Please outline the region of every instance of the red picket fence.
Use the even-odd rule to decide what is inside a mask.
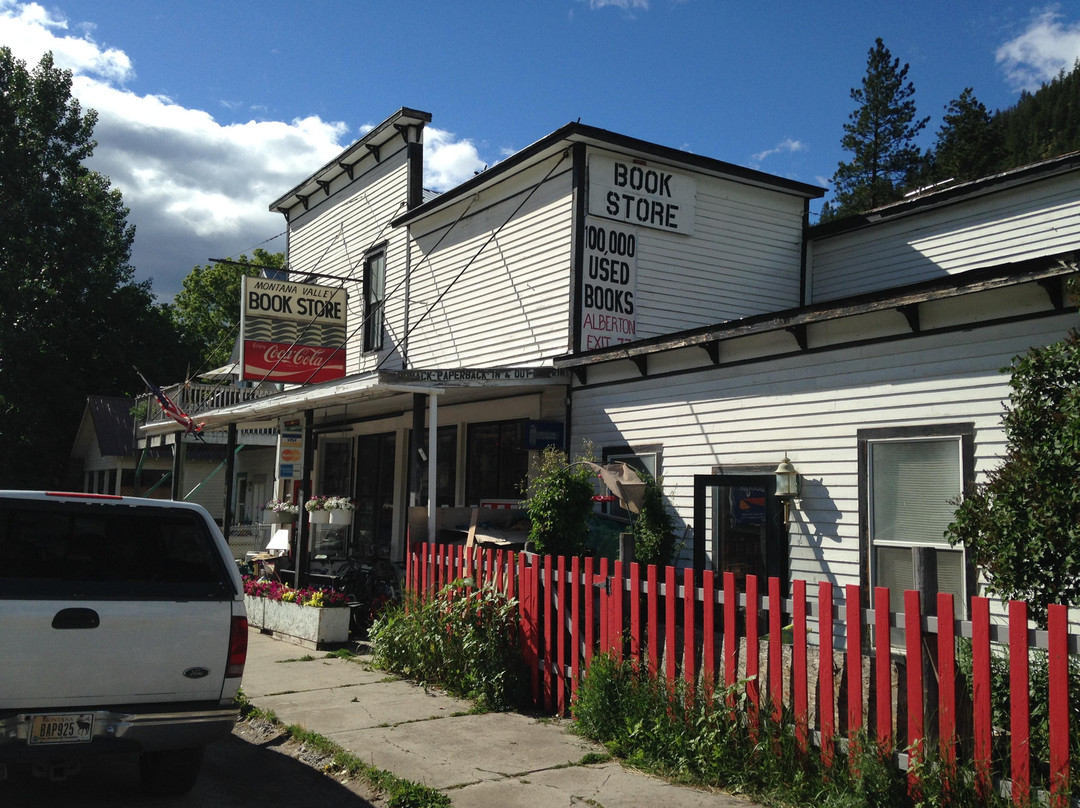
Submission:
[[[415,542],[407,558],[406,583],[411,591],[427,595],[462,577],[494,587],[519,600],[522,644],[536,707],[565,716],[596,652],[636,659],[670,681],[681,675],[690,687],[734,689],[744,683],[752,723],[766,706],[778,722],[785,707],[791,707],[797,744],[808,753],[812,742],[828,762],[845,732],[850,740],[865,731],[912,773],[932,742],[946,771],[957,763],[963,736],[968,742],[978,790],[985,795],[993,787],[991,757],[993,727],[991,709],[991,653],[994,643],[1009,648],[1011,794],[1015,804],[1026,804],[1031,796],[1029,648],[1046,650],[1049,669],[1049,803],[1063,805],[1069,790],[1069,655],[1080,650],[1077,635],[1069,634],[1067,607],[1050,606],[1046,632],[1030,628],[1026,602],[1009,602],[1007,626],[992,624],[988,599],[972,597],[970,622],[927,617],[919,592],[905,592],[901,611],[891,613],[888,588],[875,590],[876,610],[865,609],[858,585],[847,585],[840,599],[830,582],[820,582],[812,598],[805,580],[792,581],[790,598],[781,598],[781,580],[769,578],[763,593],[756,576],[747,576],[739,593],[734,574],[705,571],[696,583],[693,570],[564,557],[538,556]],[[958,690],[955,649],[959,638],[970,639],[973,658],[971,692]],[[940,593],[935,606],[937,615],[954,615],[953,596]],[[959,727],[958,698],[968,701]],[[895,647],[895,632],[903,632],[902,650]],[[925,693],[938,693],[928,705]],[[937,720],[928,725],[928,708]]]

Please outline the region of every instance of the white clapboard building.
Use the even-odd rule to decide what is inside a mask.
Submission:
[[[971,595],[975,573],[962,551],[943,543],[941,532],[963,487],[996,465],[1004,447],[1000,421],[1009,378],[999,370],[1031,346],[1059,340],[1077,319],[1063,288],[1080,248],[1080,158],[1075,155],[927,193],[854,219],[810,227],[807,208],[823,189],[580,124],[569,124],[437,197],[422,190],[423,130],[431,115],[403,108],[271,205],[287,219],[289,281],[339,288],[349,296],[344,378],[287,387],[279,394],[198,415],[208,429],[277,424],[293,455],[279,465],[279,491],[353,496],[358,506],[348,546],[402,560],[409,504],[460,506],[518,501],[530,456],[553,442],[576,454],[588,443],[598,458],[630,460],[660,477],[683,542],[680,564],[863,586],[911,586],[911,544],[936,547],[941,588]],[[774,472],[785,456],[800,478],[798,497],[781,502]]]

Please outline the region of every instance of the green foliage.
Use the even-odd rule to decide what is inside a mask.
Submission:
[[[228,362],[237,336],[240,318],[242,278],[246,276],[258,276],[264,267],[278,269],[284,267],[284,253],[269,253],[261,248],[256,248],[252,260],[243,254],[233,263],[220,263],[194,267],[184,280],[182,291],[177,294],[170,310],[176,330],[199,349],[205,369],[220,367]]]
[[[88,393],[117,396],[142,392],[143,384],[131,370],[133,363],[154,379],[182,373],[189,356],[174,336],[165,311],[156,306],[148,283],[135,283],[129,260],[134,236],[120,192],[111,188],[108,178],[87,168],[83,162],[93,154],[96,112],[83,110],[71,93],[72,73],[56,68],[50,53],[31,71],[5,47],[0,47],[0,238],[0,398],[0,487],[46,487],[60,485]]]
[[[675,549],[675,537],[672,531],[672,518],[665,506],[662,478],[654,478],[645,472],[639,472],[646,485],[640,513],[633,519],[632,528],[635,543],[634,550],[635,559],[641,564],[667,565],[671,560]]]
[[[1039,649],[1029,649],[1029,689],[1030,727],[1029,746],[1032,769],[1032,785],[1049,789],[1049,661],[1047,652]],[[1012,714],[1010,699],[1010,661],[1008,647],[995,645],[991,649],[990,671],[991,725],[998,729],[991,736],[992,754],[996,775],[1009,777],[1009,761],[1011,746],[1010,725]],[[1070,768],[1075,771],[1080,762],[1080,659],[1070,655],[1068,666],[1068,683],[1069,703],[1068,708]],[[973,661],[971,640],[958,640],[956,657],[957,671],[960,681],[958,691],[970,693],[972,688]]]
[[[945,535],[953,544],[964,543],[987,577],[989,591],[1002,597],[1029,601],[1032,619],[1044,627],[1050,603],[1080,604],[1080,466],[1080,335],[1073,329],[1064,340],[1045,347],[1038,347],[1013,360],[1010,401],[1002,420],[1008,444],[1002,464],[988,473],[986,482],[967,493]]]
[[[407,597],[404,603],[388,606],[368,630],[374,665],[416,680],[442,686],[449,692],[473,700],[483,710],[507,710],[520,703],[524,679],[518,641],[518,604],[491,586],[474,589],[468,581],[459,580],[447,585],[435,597],[423,602]]]
[[[672,686],[633,661],[616,662],[610,654],[595,657],[573,703],[577,729],[635,767],[652,771],[680,782],[716,787],[748,795],[763,803],[837,808],[951,805],[955,806],[1006,805],[995,794],[988,802],[977,799],[967,772],[947,780],[939,763],[930,757],[916,765],[923,785],[919,795],[908,794],[907,777],[890,759],[881,757],[876,745],[863,735],[853,740],[846,755],[837,750],[831,766],[823,763],[818,749],[800,752],[790,728],[793,722],[789,714],[781,725],[766,719],[772,712],[764,706],[760,730],[755,735],[750,729],[744,681],[731,691],[706,692],[701,686],[691,690],[680,677]]]
[[[579,555],[583,552],[588,532],[589,517],[593,510],[592,497],[594,493],[593,478],[595,473],[586,465],[570,465],[566,454],[550,446],[532,461],[525,505],[530,521],[529,538],[537,553],[570,556]]]
[[[932,167],[927,180],[932,182],[949,179],[965,181],[977,179],[998,171],[1003,157],[1003,146],[1000,127],[994,125],[991,116],[984,105],[975,98],[972,88],[968,87],[948,105],[931,159]]]
[[[822,213],[822,221],[838,216],[866,211],[899,199],[906,183],[917,177],[921,167],[921,153],[914,141],[929,119],[917,119],[914,99],[914,86],[907,78],[909,64],[899,65],[879,37],[868,53],[866,73],[860,87],[850,89],[851,100],[857,105],[844,126],[843,148],[852,154],[851,162],[840,162],[832,179],[835,201],[827,204]]]

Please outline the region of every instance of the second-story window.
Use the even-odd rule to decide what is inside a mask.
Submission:
[[[384,315],[383,307],[385,290],[385,251],[381,249],[366,256],[364,264],[363,289],[364,299],[363,352],[375,351],[382,348]]]

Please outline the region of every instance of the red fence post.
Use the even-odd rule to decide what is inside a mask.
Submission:
[[[854,741],[863,728],[863,708],[862,685],[863,668],[862,659],[862,629],[861,590],[858,584],[848,584],[845,588],[846,597],[847,667],[848,686],[847,691],[847,719],[849,740]]]
[[[552,620],[553,582],[552,578],[553,560],[551,555],[543,555],[543,576],[541,588],[541,604],[542,636],[543,650],[542,655],[544,672],[543,679],[543,688],[544,708],[546,712],[551,713],[553,708],[553,672],[554,662],[552,636]]]
[[[597,594],[594,584],[593,558],[588,556],[585,560],[583,585],[582,585],[584,601],[584,651],[585,671],[587,672],[591,665],[596,637],[595,638],[594,619],[595,615],[594,605]]]
[[[670,565],[665,568],[665,661],[666,675],[669,686],[674,684],[676,673],[676,612],[677,608],[676,579],[676,572],[675,567]]]
[[[711,702],[714,693],[715,677],[715,575],[713,570],[705,570],[702,575],[703,591],[703,616],[702,623],[703,639],[701,661],[702,683],[702,692],[705,699]]]
[[[559,715],[566,715],[566,611],[566,556],[561,554],[558,558],[558,585],[555,609],[555,619],[557,663],[555,674],[555,705]]]
[[[992,786],[992,753],[991,746],[992,730],[989,599],[976,596],[971,599],[973,678],[972,684],[975,786],[977,796],[984,800],[989,799]]]
[[[581,650],[580,646],[581,638],[581,580],[580,557],[574,556],[571,562],[570,584],[571,588],[571,641],[570,645],[571,663],[571,707],[573,708],[574,700],[578,691],[581,670],[580,666]]]
[[[832,582],[822,580],[819,584],[819,681],[818,722],[821,734],[821,757],[824,767],[831,767],[834,757],[833,743],[835,732],[835,718],[833,652],[834,637],[833,618],[833,591]]]
[[[892,719],[891,648],[890,623],[890,590],[885,587],[875,587],[873,604],[875,619],[875,678],[876,700],[875,707],[876,733],[880,754],[891,755],[894,750],[894,741]]]
[[[647,586],[648,590],[647,607],[647,621],[648,667],[650,675],[656,677],[658,670],[658,637],[659,633],[658,616],[658,567],[654,564],[649,564],[647,568]]]
[[[696,593],[694,583],[694,570],[690,568],[684,568],[684,593],[683,597],[684,623],[683,673],[688,690],[688,698],[692,699],[695,680],[695,666],[694,662],[695,648],[695,607]]]
[[[752,574],[745,577],[746,595],[746,666],[746,688],[748,700],[748,715],[753,740],[757,741],[757,731],[760,726],[760,694],[759,617],[759,608],[758,577]]]
[[[724,686],[728,690],[727,703],[732,709],[735,704],[735,687],[738,680],[737,661],[738,638],[737,633],[738,595],[735,575],[731,572],[725,572],[723,576],[724,610],[723,644],[724,668]]]
[[[921,593],[915,590],[905,590],[904,595],[907,695],[908,727],[907,737],[909,758],[908,773],[908,793],[914,796],[919,792],[919,782],[917,777],[918,765],[924,758],[925,727],[923,705],[923,687],[921,607]]]
[[[793,585],[793,678],[792,684],[795,719],[795,730],[796,742],[800,752],[807,753],[809,738],[808,734],[809,706],[808,702],[807,633],[806,582],[802,580],[794,580]]]
[[[623,662],[623,605],[624,593],[623,564],[622,560],[615,560],[614,565],[612,587],[609,602],[610,614],[608,624],[608,637],[610,650],[614,651],[616,662]]]
[[[599,567],[599,577],[601,581],[597,602],[599,614],[599,649],[601,653],[608,653],[610,649],[610,640],[608,635],[609,605],[611,586],[608,576],[608,559],[601,557]]]
[[[1027,804],[1030,797],[1030,762],[1029,745],[1030,727],[1029,670],[1027,604],[1022,601],[1009,601],[1008,609],[1010,709],[1012,799],[1016,803]]]
[[[630,655],[635,664],[641,662],[641,611],[640,607],[641,593],[640,565],[636,562],[631,562],[629,569],[629,596],[628,605],[630,612]]]
[[[956,775],[957,734],[956,729],[956,686],[954,596],[949,593],[939,593],[937,600],[937,615],[938,619],[937,644],[939,694],[938,717],[939,750],[947,793],[951,791]]]
[[[1051,805],[1055,808],[1067,806],[1070,782],[1069,741],[1068,646],[1068,607],[1054,604],[1048,607],[1049,724],[1049,742]]]
[[[769,598],[769,644],[768,657],[769,693],[772,704],[772,717],[778,725],[782,718],[783,700],[782,629],[782,619],[783,609],[780,593],[780,580],[774,576],[768,580]]]

